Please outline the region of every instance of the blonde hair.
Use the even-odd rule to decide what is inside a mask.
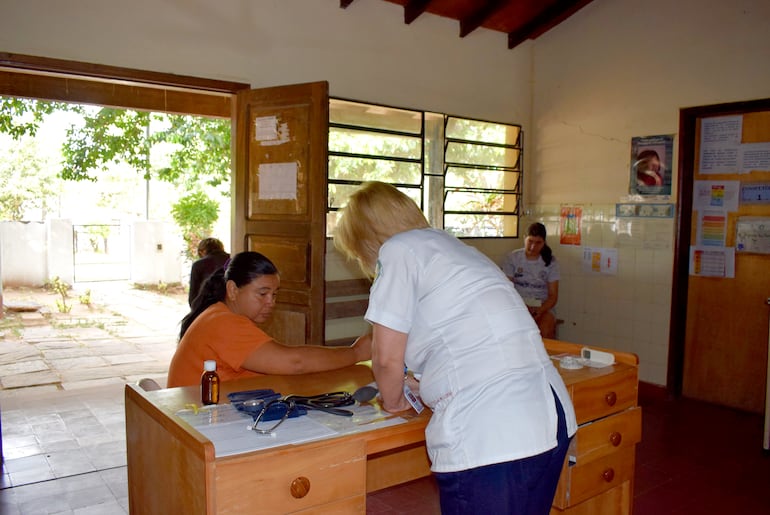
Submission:
[[[379,249],[385,241],[396,234],[411,230],[431,227],[423,213],[413,200],[393,186],[382,182],[373,181],[365,183],[349,197],[347,203],[341,210],[334,234],[334,243],[336,248],[350,259],[355,259],[364,273],[373,278]]]

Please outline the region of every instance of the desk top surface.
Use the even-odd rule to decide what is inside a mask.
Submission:
[[[353,392],[358,388],[373,382],[374,378],[369,363],[361,363],[353,366],[327,372],[292,376],[262,376],[221,383],[220,399],[222,403],[227,404],[227,393],[257,389],[271,389],[284,395],[294,395],[309,396],[328,392],[341,391]],[[180,411],[193,405],[200,406],[200,390],[198,386],[180,387],[147,392],[134,385],[126,385],[126,399],[137,400],[142,397],[146,407],[152,406],[183,428],[193,429],[179,415]],[[429,420],[430,410],[426,409],[420,417],[411,411],[401,415],[408,420],[398,420],[399,425],[374,423],[362,429],[354,428],[357,434],[364,432],[377,434],[369,435],[367,439],[381,438],[384,430],[390,438],[392,433],[400,433],[417,429],[420,433]],[[554,364],[568,386],[637,367],[625,358],[625,362],[617,362],[613,365],[602,368],[585,367],[575,370],[562,369],[556,359]],[[577,354],[582,346],[560,342],[546,341],[546,346],[550,354],[572,353]],[[354,417],[357,421],[352,424],[361,424],[361,420],[380,420],[390,414],[381,410],[377,403],[373,401],[371,409],[377,411],[367,413],[366,418]],[[346,418],[333,415],[326,415],[333,418]],[[342,435],[351,430],[343,428]],[[330,422],[339,426],[343,422]]]

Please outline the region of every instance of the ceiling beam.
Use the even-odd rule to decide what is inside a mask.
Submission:
[[[431,0],[408,0],[404,6],[404,20],[405,24],[410,24],[422,14],[423,14],[431,2]]]
[[[508,33],[508,48],[512,49],[528,39],[533,39],[544,33],[566,19],[593,0],[560,0],[550,6],[534,18],[528,23],[517,30]]]
[[[507,3],[505,0],[489,0],[484,2],[472,13],[468,16],[460,20],[460,37],[463,38],[479,27]]]

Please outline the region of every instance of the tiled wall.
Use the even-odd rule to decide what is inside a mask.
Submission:
[[[586,204],[582,206],[582,245],[563,245],[559,244],[560,205],[532,205],[521,225],[523,232],[532,221],[539,221],[545,224],[549,235],[547,240],[560,264],[561,275],[557,316],[565,322],[559,327],[559,339],[636,353],[640,360],[640,380],[661,385],[666,384],[673,259],[674,223],[673,218],[616,218],[614,204]],[[603,275],[583,270],[583,251],[585,247],[618,249],[618,262],[617,275]]]

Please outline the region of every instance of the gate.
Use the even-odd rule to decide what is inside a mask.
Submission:
[[[121,281],[129,280],[131,273],[130,232],[129,226],[118,224],[91,224],[73,225],[73,244],[74,282]]]

